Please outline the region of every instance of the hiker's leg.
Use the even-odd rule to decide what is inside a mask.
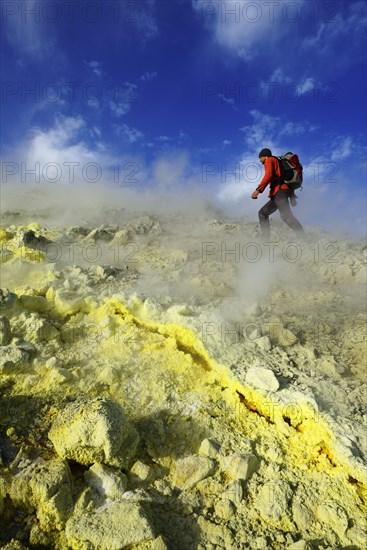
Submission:
[[[289,192],[281,189],[276,194],[274,197],[274,201],[279,209],[280,215],[282,220],[299,235],[305,233],[303,227],[293,214],[290,207],[289,200]]]
[[[278,208],[273,198],[272,198],[259,210],[258,215],[260,224],[261,234],[262,238],[268,240],[270,237],[270,227],[269,216],[277,210]]]

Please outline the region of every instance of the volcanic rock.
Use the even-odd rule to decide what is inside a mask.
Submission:
[[[72,459],[81,464],[88,465],[96,462],[118,467],[125,467],[135,453],[140,437],[125,415],[121,407],[111,400],[104,398],[98,398],[83,402],[75,402],[68,405],[58,415],[49,433],[49,437],[53,444],[58,455],[63,458]]]

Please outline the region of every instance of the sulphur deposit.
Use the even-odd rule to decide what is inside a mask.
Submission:
[[[0,395],[0,541],[3,548],[48,548],[60,550],[177,549],[363,549],[366,544],[366,368],[366,245],[362,239],[337,238],[319,228],[307,228],[307,241],[298,242],[276,221],[272,226],[274,238],[266,246],[258,240],[255,223],[208,216],[158,215],[109,210],[109,224],[53,225],[44,215],[29,221],[22,213],[7,213],[1,230]]]

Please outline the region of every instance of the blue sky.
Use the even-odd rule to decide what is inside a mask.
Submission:
[[[97,181],[102,185],[109,181],[122,186],[171,188],[196,186],[206,190],[217,202],[252,215],[260,205],[248,197],[262,177],[257,153],[263,147],[270,147],[276,155],[291,150],[298,153],[305,168],[305,184],[302,193],[306,221],[327,224],[342,214],[358,225],[360,231],[365,227],[366,161],[366,6],[364,1],[269,0],[249,2],[242,0],[167,0],[121,1],[1,0],[2,125],[1,140],[2,182],[32,183],[36,176],[26,170],[35,168],[40,180],[60,185],[78,180]],[[321,205],[326,201],[333,206],[327,215]]]

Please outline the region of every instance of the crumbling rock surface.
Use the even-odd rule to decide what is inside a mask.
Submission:
[[[67,542],[73,550],[88,550],[92,548],[104,550],[119,550],[123,548],[128,548],[133,545],[154,539],[155,535],[141,505],[137,503],[133,503],[126,501],[121,501],[117,502],[110,502],[90,513],[86,513],[80,516],[75,516],[69,519],[66,525],[65,533]]]
[[[0,543],[6,548],[44,547],[57,550],[130,548],[157,550],[180,547],[184,550],[267,548],[283,550],[365,548],[367,428],[365,366],[366,324],[365,301],[366,245],[361,239],[337,238],[320,229],[306,228],[308,241],[295,242],[281,223],[272,223],[273,249],[257,240],[257,225],[249,221],[176,215],[159,216],[111,209],[107,224],[80,220],[75,227],[48,228],[47,219],[25,226],[13,214],[0,234],[3,247],[0,305]]]
[[[78,402],[67,405],[58,415],[49,433],[49,437],[53,444],[58,455],[63,458],[72,459],[81,464],[86,465],[98,462],[108,465],[121,467],[126,466],[134,455],[139,439],[138,434],[125,415],[119,405],[105,398],[99,398],[86,402]]]
[[[53,460],[45,462],[42,460],[31,464],[17,473],[12,481],[9,493],[14,505],[20,505],[29,510],[35,509],[41,528],[48,531],[54,528],[60,530],[65,526],[65,522],[71,513],[73,505],[72,494],[72,481],[70,472],[67,462],[60,460]]]

